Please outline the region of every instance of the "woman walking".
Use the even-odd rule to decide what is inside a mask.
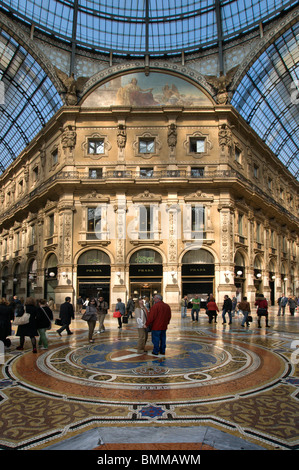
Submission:
[[[51,329],[51,322],[53,319],[53,313],[49,306],[48,305],[46,299],[42,299],[38,302],[39,306],[37,309],[37,329],[40,337],[38,345],[43,347],[44,349],[48,349],[48,339],[46,334],[46,330]]]
[[[97,318],[97,304],[96,299],[92,298],[86,307],[86,310],[82,318],[83,320],[87,321],[89,331],[88,334],[88,338],[90,343],[94,342],[93,338],[93,334],[95,329]]]
[[[17,317],[22,316],[26,311],[30,316],[29,323],[23,325],[19,325],[17,330],[16,335],[20,337],[20,345],[15,349],[19,350],[23,350],[26,336],[30,337],[33,349],[33,353],[37,353],[36,344],[36,336],[38,336],[37,325],[37,310],[35,298],[29,297],[25,300],[25,305],[20,308],[16,316]]]
[[[119,324],[118,328],[121,329],[122,327],[122,316],[125,315],[126,311],[126,309],[125,305],[121,300],[121,298],[118,298],[117,301],[117,303],[115,307],[115,311],[116,311],[120,312],[121,316],[119,317],[118,318],[118,324]]]

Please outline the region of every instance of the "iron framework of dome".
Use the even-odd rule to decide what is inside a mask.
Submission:
[[[71,45],[74,50],[78,47],[103,53],[112,53],[124,56],[162,56],[188,53],[218,47],[220,60],[222,47],[233,39],[238,39],[259,28],[260,24],[266,24],[278,18],[297,5],[297,1],[255,0],[250,3],[243,0],[204,0],[200,1],[154,0],[93,1],[89,0],[0,0],[0,11],[28,25],[33,25],[39,31]],[[298,136],[299,114],[297,99],[291,100],[296,94],[296,90],[292,91],[292,85],[298,88],[299,81],[298,58],[298,24],[293,26],[267,48],[251,66],[241,81],[232,98],[231,102],[239,112],[287,167],[295,177],[299,177],[299,149]],[[0,151],[1,157],[0,170],[4,171],[63,104],[57,90],[40,64],[6,31],[0,29],[0,79],[5,85],[5,104],[1,106],[0,127]]]

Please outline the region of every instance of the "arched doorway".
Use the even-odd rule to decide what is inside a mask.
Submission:
[[[17,263],[14,268],[13,275],[13,296],[19,296],[20,292],[21,282],[21,267],[19,263]]]
[[[236,297],[240,302],[241,300],[245,294],[244,289],[245,291],[245,287],[244,287],[246,279],[245,265],[245,261],[243,256],[240,252],[236,252],[234,261],[235,265],[234,272],[234,282],[236,289]]]
[[[275,305],[275,265],[273,261],[270,261],[269,264],[269,280],[270,296],[271,306]]]
[[[28,266],[27,279],[27,297],[35,297],[35,293],[34,290],[36,286],[37,274],[37,263],[36,259],[31,259]]]
[[[93,249],[85,252],[78,258],[77,267],[77,281],[78,285],[77,290],[77,299],[80,295],[84,299],[93,297],[97,298],[101,296],[109,303],[110,301],[110,277],[111,273],[110,258],[103,250]]]
[[[55,304],[55,290],[58,284],[57,273],[57,259],[56,255],[54,253],[50,254],[46,261],[45,266],[45,282],[44,289],[45,297],[48,301],[51,297],[53,299]]]
[[[209,295],[215,293],[215,284],[214,286],[215,277],[214,256],[208,251],[204,249],[200,249],[196,250],[190,250],[186,252],[182,259],[182,294],[183,296],[187,295],[189,300],[196,294],[200,295],[202,306],[204,306]]]
[[[256,256],[254,262],[254,284],[256,292],[256,295],[261,294],[263,294],[263,290],[262,273],[262,261],[260,257],[258,256]]]
[[[130,258],[129,275],[129,287],[130,297],[136,298],[141,297],[148,297],[151,303],[153,296],[157,293],[161,293],[162,291],[163,264],[161,255],[156,251],[152,249],[145,249],[147,248],[136,251]]]
[[[5,266],[2,271],[1,283],[2,287],[2,297],[5,298],[6,298],[7,294],[8,282],[8,268],[9,267]]]

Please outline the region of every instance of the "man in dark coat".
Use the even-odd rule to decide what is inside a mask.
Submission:
[[[62,326],[57,331],[57,333],[61,336],[62,331],[65,329],[67,330],[67,334],[69,335],[73,334],[70,330],[69,326],[71,323],[71,319],[74,319],[74,311],[73,306],[71,303],[71,298],[66,296],[65,301],[65,302],[61,304],[59,317],[61,320]]]

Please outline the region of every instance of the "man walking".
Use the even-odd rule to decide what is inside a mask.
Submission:
[[[227,294],[224,296],[224,300],[222,312],[223,324],[226,324],[226,320],[225,316],[227,312],[229,316],[229,324],[233,323],[232,322],[232,301]]]
[[[61,304],[59,317],[61,320],[62,325],[60,329],[57,330],[57,332],[61,337],[61,332],[65,329],[67,330],[67,334],[69,335],[73,334],[70,330],[69,326],[71,323],[71,319],[74,319],[74,309],[72,304],[71,303],[71,298],[66,296],[65,301],[65,302]]]
[[[166,347],[166,330],[171,318],[171,310],[169,305],[163,302],[161,295],[155,295],[153,299],[154,300],[154,304],[150,311],[147,321],[145,326],[151,328],[153,348],[153,353],[151,354],[158,356],[160,352],[164,356]]]
[[[101,333],[105,331],[105,328],[104,323],[105,317],[108,312],[108,304],[104,299],[103,297],[99,297],[98,308],[97,307],[99,323],[99,328],[98,333]]]
[[[197,294],[196,294],[194,298],[191,300],[192,304],[192,308],[191,313],[192,320],[193,322],[195,321],[194,316],[194,311],[196,315],[196,321],[198,321],[198,317],[200,309],[200,305],[201,301]]]

